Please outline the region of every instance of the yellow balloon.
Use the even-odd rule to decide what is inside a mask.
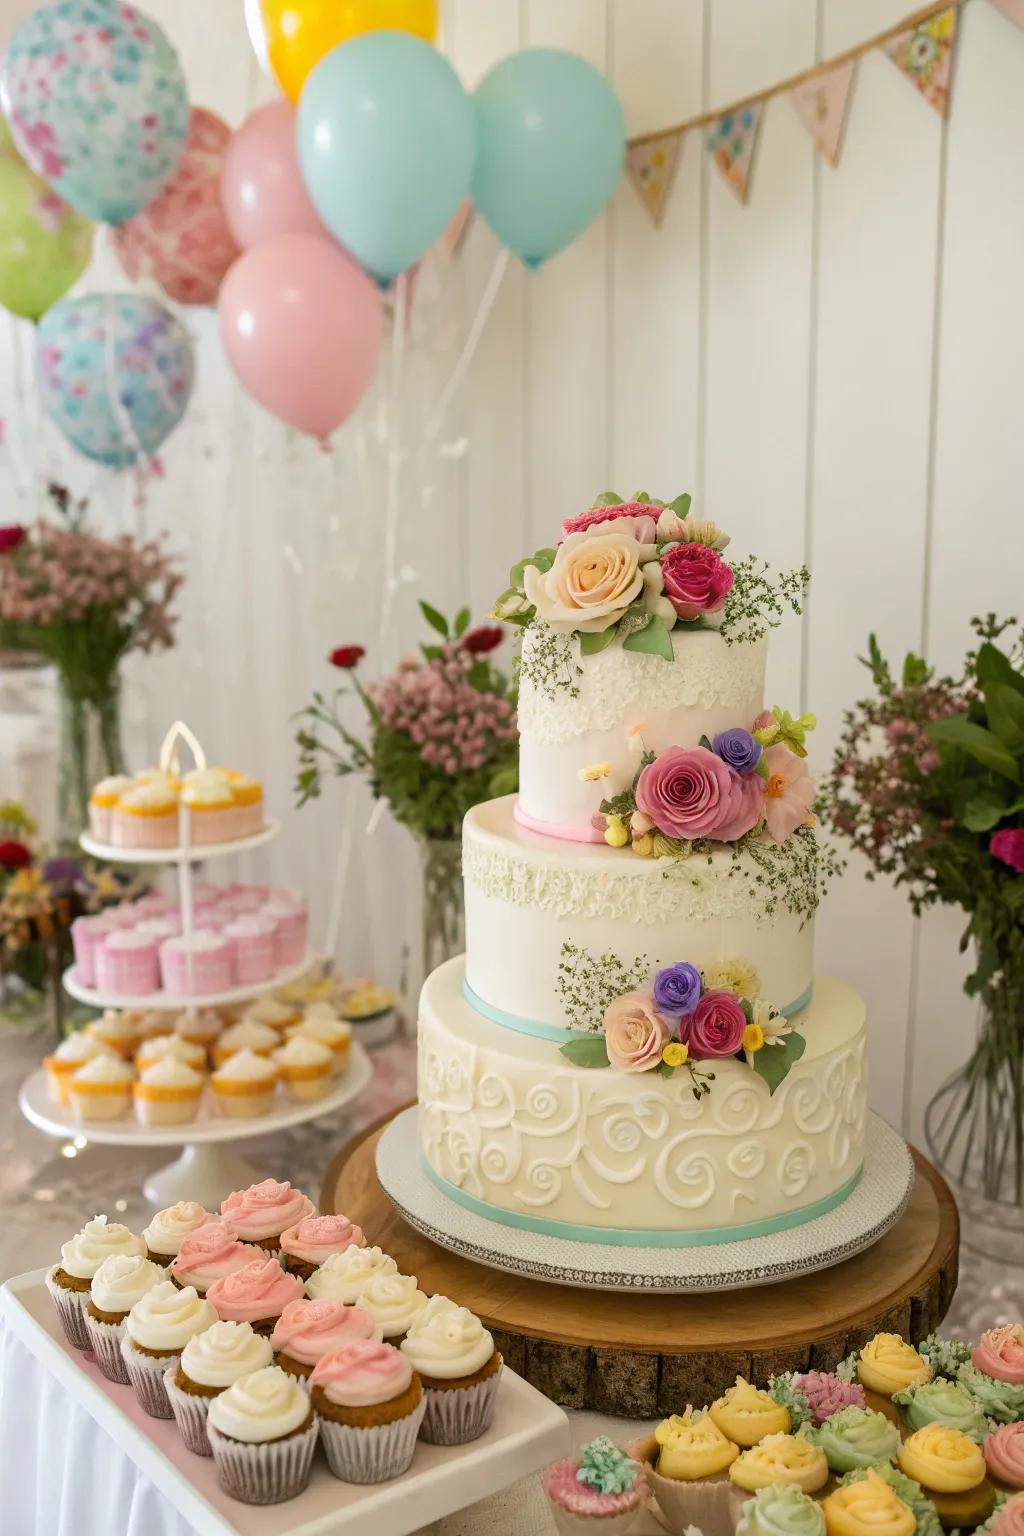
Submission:
[[[438,17],[436,0],[261,0],[271,67],[282,89],[293,102],[297,102],[307,76],[324,55],[340,44],[359,34],[380,29],[405,31],[430,42],[436,38]]]

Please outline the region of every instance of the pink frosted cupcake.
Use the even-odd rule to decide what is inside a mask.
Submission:
[[[103,939],[120,925],[111,912],[103,912],[95,915],[78,917],[71,925],[71,935],[74,955],[76,980],[84,987],[91,988],[96,987],[96,952]]]
[[[111,994],[145,995],[157,991],[160,985],[159,945],[155,939],[132,929],[116,929],[103,936],[95,951],[95,975],[98,990]]]
[[[296,1497],[308,1484],[319,1431],[307,1391],[293,1378],[272,1364],[238,1380],[211,1401],[207,1419],[207,1433],[220,1485],[234,1499],[257,1505],[275,1504]]]
[[[234,945],[236,981],[240,986],[263,982],[273,977],[276,968],[275,955],[275,925],[273,920],[253,915],[245,915],[236,917],[223,928],[223,937]]]
[[[232,1192],[221,1204],[221,1213],[242,1240],[255,1243],[276,1256],[280,1250],[282,1233],[302,1220],[317,1213],[313,1202],[289,1183],[267,1179],[244,1190]]]
[[[276,1363],[291,1374],[303,1380],[308,1379],[318,1361],[326,1354],[355,1342],[371,1339],[380,1340],[380,1331],[371,1315],[366,1310],[330,1300],[300,1299],[287,1303],[269,1339],[276,1355]]]
[[[214,1282],[207,1291],[207,1298],[222,1320],[250,1322],[256,1332],[269,1337],[287,1304],[303,1296],[302,1281],[284,1271],[275,1257],[262,1257]]]
[[[107,1379],[125,1385],[131,1384],[121,1352],[126,1320],[133,1306],[147,1292],[167,1278],[161,1266],[138,1254],[113,1254],[103,1261],[93,1278],[90,1296],[85,1309],[85,1323],[98,1366]]]
[[[586,1445],[578,1458],[563,1460],[550,1467],[544,1475],[544,1484],[560,1536],[584,1536],[584,1532],[600,1524],[602,1536],[622,1536],[646,1500],[647,1484],[641,1467],[622,1452],[608,1438],[601,1437]]]
[[[203,1296],[214,1283],[254,1262],[262,1261],[265,1256],[261,1247],[240,1242],[229,1223],[212,1217],[190,1234],[183,1236],[169,1269],[172,1278],[181,1286],[192,1286]]]
[[[419,1376],[398,1350],[388,1344],[365,1340],[324,1355],[310,1376],[311,1398],[319,1418],[320,1434],[330,1470],[342,1481],[364,1485],[380,1483],[401,1475],[411,1465],[427,1402]]]
[[[308,905],[303,897],[288,893],[284,896],[278,895],[261,908],[260,916],[274,923],[274,952],[276,969],[281,969],[299,964],[305,956],[308,932]]]
[[[363,1246],[365,1240],[363,1230],[343,1215],[306,1216],[280,1234],[281,1255],[286,1268],[304,1281],[332,1254],[343,1252],[351,1246]]]
[[[1018,1492],[1024,1488],[1024,1422],[1002,1425],[986,1438],[983,1448],[988,1475],[999,1491]]]
[[[199,996],[229,991],[233,985],[232,947],[221,935],[205,929],[198,929],[191,935],[167,939],[160,945],[159,962],[164,989],[175,997]]]

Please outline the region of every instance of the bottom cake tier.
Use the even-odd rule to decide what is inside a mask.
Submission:
[[[422,1152],[427,1173],[454,1198],[492,1219],[526,1229],[583,1240],[671,1246],[762,1236],[812,1219],[832,1209],[853,1190],[862,1168],[866,1117],[865,1006],[858,994],[834,978],[817,976],[812,1004],[792,1020],[806,1038],[806,1052],[775,1092],[741,1060],[717,1061],[711,1093],[697,1101],[685,1071],[669,1076],[573,1066],[551,1041],[515,1032],[478,1014],[464,996],[464,959],[460,957],[435,970],[424,986],[420,1004],[418,1085]]]

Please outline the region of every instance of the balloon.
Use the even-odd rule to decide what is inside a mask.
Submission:
[[[260,9],[271,67],[281,87],[293,102],[298,101],[306,78],[318,62],[335,47],[359,34],[384,29],[410,33],[430,43],[435,39],[437,28],[437,0],[261,0],[247,0]]]
[[[288,234],[247,251],[231,269],[222,288],[219,307],[223,339],[230,362],[246,390],[273,415],[323,441],[350,415],[374,376],[383,328],[380,294],[354,261],[327,239],[306,234]]]
[[[266,25],[264,20],[261,0],[244,0],[244,14],[250,42],[262,72],[268,76],[272,74],[269,53]]]
[[[255,110],[233,135],[225,159],[220,192],[228,221],[237,243],[246,249],[287,233],[310,233],[329,240],[330,236],[311,201],[300,172],[296,149],[295,112],[288,102],[279,101]]]
[[[467,194],[477,148],[473,106],[448,62],[425,42],[397,31],[379,31],[360,36],[327,54],[309,77],[300,100],[297,127],[299,164],[312,199],[329,230],[378,280],[385,283],[415,264],[443,232]]]
[[[32,11],[10,40],[0,76],[0,102],[22,157],[71,205],[90,218],[118,225],[147,204],[171,177],[183,150],[188,130],[187,84],[176,54],[159,26],[122,0],[58,0]]]
[[[36,320],[67,292],[88,266],[92,252],[92,225],[63,202],[42,179],[36,176],[18,155],[4,125],[0,126],[0,304],[19,317]]]
[[[133,280],[153,278],[170,298],[182,304],[209,304],[215,301],[222,279],[239,253],[220,200],[220,177],[232,130],[216,115],[198,107],[192,111],[189,135],[183,157],[170,181],[146,208],[114,232],[114,245],[125,272]]]
[[[36,373],[44,408],[74,446],[86,456],[118,470],[127,467],[143,455],[153,455],[181,419],[189,402],[193,381],[193,350],[186,329],[159,303],[130,294],[93,294],[60,302],[41,319],[36,337]]]
[[[611,196],[622,170],[625,146],[625,123],[620,103],[606,78],[583,58],[561,50],[529,49],[510,55],[489,71],[474,93],[478,121],[479,151],[471,189],[474,203],[500,241],[532,268],[570,244],[595,220]]]

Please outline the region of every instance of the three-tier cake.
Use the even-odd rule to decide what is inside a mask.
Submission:
[[[843,981],[813,973],[813,919],[832,861],[816,832],[804,741],[814,718],[763,707],[767,637],[789,607],[798,610],[806,572],[774,573],[752,557],[729,564],[723,531],[690,515],[688,496],[671,503],[609,498],[563,526],[561,542],[518,565],[495,613],[522,626],[520,795],[477,806],[463,826],[467,953],[432,973],[423,988],[419,1023],[419,1137],[427,1175],[453,1200],[501,1223],[574,1240],[665,1248],[765,1236],[833,1210],[853,1190],[863,1164],[866,1105],[864,1003]]]

